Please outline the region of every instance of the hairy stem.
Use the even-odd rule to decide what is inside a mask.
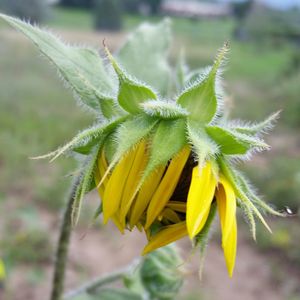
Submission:
[[[64,295],[63,300],[65,300],[70,299],[83,293],[92,293],[96,291],[96,290],[104,285],[114,282],[121,279],[133,266],[136,266],[136,262],[133,262],[132,264],[114,272],[112,272],[94,279],[90,281],[76,289],[72,290]]]
[[[71,222],[71,216],[72,208],[74,201],[74,197],[77,186],[80,180],[79,175],[78,178],[74,181],[68,197],[67,204],[63,216],[62,224],[61,225],[59,238],[55,258],[55,264],[52,285],[52,289],[51,293],[50,300],[61,300],[63,294],[65,274],[65,270],[68,254],[69,243],[72,229]]]

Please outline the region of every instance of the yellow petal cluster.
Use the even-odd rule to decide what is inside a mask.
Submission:
[[[213,202],[217,202],[222,234],[222,246],[229,275],[232,276],[235,262],[237,239],[236,206],[236,196],[232,186],[223,174],[215,174],[211,161],[207,161],[201,168],[194,163],[190,171],[190,180],[186,197],[181,199],[174,199],[174,193],[180,182],[181,176],[187,176],[183,173],[185,167],[192,158],[190,146],[186,146],[165,165],[157,167],[146,179],[139,189],[139,184],[145,170],[149,158],[146,140],[142,140],[122,157],[107,177],[106,173],[109,168],[103,148],[100,152],[97,167],[95,171],[95,180],[102,202],[104,223],[111,219],[122,233],[127,229],[131,230],[135,227],[145,232],[148,239],[148,243],[143,250],[143,254],[147,253],[187,236],[192,239],[200,234],[206,223]]]

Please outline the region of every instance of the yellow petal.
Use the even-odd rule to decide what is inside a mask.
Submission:
[[[177,213],[173,210],[169,208],[165,208],[162,212],[162,217],[169,221],[173,223],[180,223],[182,221],[179,217]]]
[[[108,219],[116,213],[119,208],[121,200],[122,195],[126,181],[128,175],[134,160],[136,153],[137,149],[136,148],[129,151],[121,160],[116,166],[111,175],[108,181],[104,192],[103,199],[103,219],[104,223],[107,223]]]
[[[175,201],[170,201],[167,203],[167,207],[168,207],[175,211],[183,213],[186,213],[186,204],[185,202]]]
[[[223,244],[223,249],[227,268],[229,276],[232,277],[233,272],[235,264],[236,257],[237,239],[237,227],[236,220],[235,217],[227,239],[226,240]]]
[[[145,228],[149,228],[153,222],[161,212],[166,205],[173,193],[180,178],[181,174],[190,154],[190,147],[185,147],[176,157],[172,159],[165,174],[151,200],[147,212]]]
[[[149,242],[143,250],[142,255],[144,255],[160,247],[162,247],[179,239],[187,235],[186,223],[185,222],[181,222],[179,223],[167,226],[150,238]]]
[[[218,204],[221,223],[222,231],[222,241],[225,241],[228,237],[230,231],[235,218],[236,218],[236,197],[234,191],[232,187],[225,177],[221,176],[219,182],[220,180],[220,182],[217,193],[216,192],[217,204]]]
[[[133,205],[130,217],[130,227],[133,228],[135,224],[136,225],[146,209],[156,189],[160,182],[165,170],[165,167],[159,167],[159,168],[149,175],[145,182],[142,186]]]
[[[198,166],[194,167],[192,177],[191,183],[188,195],[187,204],[187,214],[186,212],[187,227],[190,238],[195,237],[201,230],[205,224],[208,214],[211,203],[213,199],[216,185],[216,180],[212,172],[211,165],[208,161],[201,171],[200,171]]]
[[[147,162],[146,151],[146,145],[147,147],[146,141],[143,140],[137,147],[138,148],[134,160],[127,178],[122,196],[120,210],[120,217],[121,223],[125,223],[125,219],[127,214],[134,199],[134,194],[141,177],[142,173],[145,168]]]
[[[116,214],[115,214],[115,215],[111,217],[111,218],[113,222],[122,234],[124,234],[125,227],[124,224],[121,223],[119,219],[120,219],[117,212]]]

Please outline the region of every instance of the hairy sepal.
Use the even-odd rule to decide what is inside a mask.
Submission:
[[[190,119],[201,123],[209,123],[215,116],[217,114],[221,99],[220,96],[220,88],[218,80],[219,73],[219,69],[221,65],[228,48],[227,43],[220,51],[216,59],[214,64],[211,68],[207,69],[205,73],[195,82],[181,93],[177,99],[177,102],[189,111],[190,115],[189,116]]]
[[[262,150],[269,149],[269,146],[258,138],[244,134],[238,132],[230,129],[217,126],[206,126],[205,129],[207,133],[214,141],[220,148],[220,152],[224,154],[231,155],[241,155],[246,154],[250,150]]]
[[[165,20],[157,24],[144,23],[132,33],[117,54],[118,60],[130,74],[134,74],[139,79],[158,90],[161,95],[166,96],[169,90],[171,79],[171,68],[168,62],[168,56],[171,43],[171,28],[169,20],[165,19]]]
[[[199,167],[202,168],[204,165],[206,160],[214,158],[219,152],[219,150],[218,146],[207,134],[203,128],[204,127],[198,126],[197,122],[192,121],[188,121],[187,129],[188,133],[188,137],[191,143],[192,146],[193,144],[194,151],[196,154]]]
[[[148,117],[144,115],[137,115],[120,125],[117,130],[111,138],[113,138],[112,142],[114,142],[114,148],[116,149],[112,157],[108,168],[105,174],[99,184],[99,187],[103,182],[103,181],[115,166],[120,160],[128,151],[134,147],[143,139],[147,136],[158,122],[155,118]]]
[[[54,151],[42,156],[32,157],[32,159],[40,159],[51,158],[50,162],[54,161],[55,159],[69,151],[74,151],[83,154],[88,154],[91,149],[98,141],[102,137],[108,134],[116,128],[118,124],[124,121],[128,117],[123,117],[112,121],[99,124],[85,130],[76,135],[70,142]]]
[[[182,150],[187,143],[186,136],[186,123],[184,119],[177,119],[173,120],[161,120],[156,129],[152,137],[152,141],[150,147],[150,157],[147,165],[141,180],[139,186],[140,187],[146,179],[157,167],[162,165],[166,165],[170,159],[171,159]]]
[[[90,191],[90,187],[92,183],[94,180],[94,171],[97,159],[98,159],[99,151],[102,145],[103,141],[103,138],[102,141],[95,147],[90,155],[87,159],[85,163],[83,168],[81,181],[76,192],[71,214],[71,222],[73,227],[77,225],[79,218],[81,210],[82,204],[82,202],[84,195]]]
[[[228,125],[231,129],[243,134],[252,135],[259,135],[263,133],[266,133],[271,130],[274,126],[274,124],[278,119],[280,115],[280,111],[279,111],[272,114],[264,120],[262,122],[251,124],[252,123],[246,124],[248,123],[244,124],[239,121],[234,122],[234,121],[229,123]]]
[[[57,68],[62,77],[73,90],[83,104],[96,111],[100,111],[99,102],[101,99],[101,93],[112,93],[116,88],[113,82],[107,74],[100,56],[96,50],[88,48],[74,47],[65,44],[52,34],[35,26],[12,17],[0,14],[0,18],[8,22],[11,26],[25,34],[38,48]]]
[[[105,48],[108,57],[118,77],[119,81],[118,102],[121,107],[126,111],[132,114],[138,114],[142,112],[142,108],[141,108],[140,104],[148,100],[153,99],[157,99],[156,93],[146,84],[141,82],[137,79],[127,73],[118,63],[115,59],[111,54],[107,48]]]
[[[143,110],[147,115],[164,119],[169,119],[180,118],[188,116],[189,114],[186,109],[185,109],[176,103],[172,101],[155,100],[151,100],[145,102],[141,104],[141,106]]]

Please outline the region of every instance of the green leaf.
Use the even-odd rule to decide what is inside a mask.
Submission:
[[[165,96],[169,90],[171,79],[171,70],[168,61],[169,50],[171,43],[171,32],[169,19],[155,25],[144,23],[130,35],[124,45],[119,51],[118,56],[118,60],[130,74],[132,74],[149,85],[158,90],[161,95]]]
[[[25,34],[38,48],[58,69],[62,77],[68,84],[80,99],[82,103],[95,110],[100,111],[99,104],[101,100],[101,93],[112,93],[114,89],[114,82],[109,78],[103,65],[102,59],[97,51],[93,49],[69,46],[60,41],[57,37],[48,32],[12,17],[0,14],[0,17],[7,22],[13,27]]]
[[[205,129],[207,133],[216,143],[220,147],[220,151],[224,154],[232,155],[239,154],[245,154],[248,150],[256,148],[257,149],[267,149],[270,147],[262,141],[256,138],[239,133],[232,130],[223,128],[218,126],[206,126]]]
[[[142,83],[128,74],[116,61],[110,53],[106,47],[106,52],[109,59],[114,69],[118,76],[119,82],[118,101],[121,107],[125,110],[132,114],[137,114],[143,111],[142,110],[140,104],[148,100],[157,98],[156,94],[146,84]]]
[[[172,101],[152,100],[140,104],[144,112],[149,115],[155,117],[166,119],[172,119],[177,118],[184,117],[188,116],[188,112],[183,108],[179,105]]]
[[[215,116],[220,105],[219,101],[220,101],[218,78],[218,71],[221,64],[228,49],[227,43],[220,51],[216,59],[214,64],[211,68],[207,69],[205,73],[195,82],[181,93],[179,97],[177,98],[177,102],[180,104],[190,112],[189,118],[196,121],[203,123],[209,123]]]

